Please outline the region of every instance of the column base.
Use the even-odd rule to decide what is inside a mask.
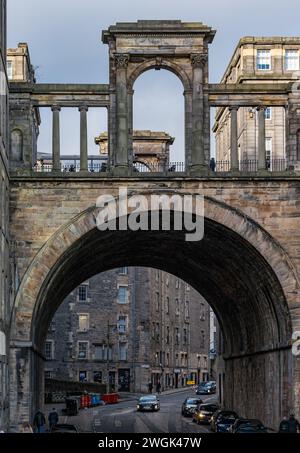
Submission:
[[[127,177],[131,175],[130,169],[128,165],[115,165],[115,166],[111,168],[111,172],[113,176]]]
[[[199,177],[204,176],[208,176],[210,172],[210,169],[208,165],[200,164],[193,164],[195,165],[191,165],[188,169],[188,175],[191,176]]]

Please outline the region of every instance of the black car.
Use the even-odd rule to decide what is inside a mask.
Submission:
[[[260,433],[267,433],[268,431],[267,429],[260,420],[254,419],[246,419],[240,418],[235,421],[235,422],[229,429],[230,434],[231,433],[255,433],[253,434]]]
[[[181,412],[183,416],[192,416],[197,408],[197,406],[203,402],[201,399],[197,398],[186,398],[182,405],[182,410]]]
[[[204,404],[199,404],[193,415],[193,421],[199,424],[202,423],[210,423],[210,420],[212,416],[219,408],[219,406],[215,404],[211,404],[208,403]]]
[[[199,384],[196,390],[196,394],[198,395],[205,394],[212,394],[216,393],[216,385],[215,381],[206,381],[208,382],[203,382]]]
[[[159,400],[156,395],[146,395],[148,396],[143,396],[138,400],[137,407],[137,411],[159,411],[160,409],[160,405]]]
[[[233,411],[225,410],[219,410],[215,412],[211,418],[210,422],[212,431],[216,432],[220,432],[227,433],[230,427],[235,423],[236,419],[238,419],[239,418],[237,413]]]
[[[68,433],[72,434],[77,433],[79,432],[77,427],[75,425],[67,424],[57,424],[51,427],[50,433]]]

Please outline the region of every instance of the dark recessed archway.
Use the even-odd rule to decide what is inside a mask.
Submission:
[[[184,231],[99,231],[96,227],[96,208],[87,210],[61,229],[43,247],[24,276],[16,302],[16,332],[25,339],[30,340],[37,351],[41,351],[48,325],[56,310],[68,294],[83,281],[103,271],[123,266],[145,266],[157,268],[176,275],[187,282],[203,295],[216,313],[220,323],[225,341],[226,379],[226,405],[235,409],[243,415],[259,417],[266,422],[275,426],[282,414],[292,407],[292,390],[285,390],[292,385],[293,380],[290,354],[291,322],[290,309],[285,288],[287,281],[290,288],[293,271],[279,246],[256,224],[236,211],[210,200],[206,200],[204,240],[197,242],[186,242]],[[17,315],[25,310],[32,313],[26,325]],[[282,274],[282,265],[287,270]]]

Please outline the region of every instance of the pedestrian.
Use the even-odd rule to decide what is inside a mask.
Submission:
[[[210,160],[210,167],[211,171],[215,172],[216,164],[215,159],[213,156]]]
[[[288,433],[289,431],[289,422],[287,417],[285,416],[280,423],[278,432],[281,433]]]
[[[55,408],[54,407],[50,413],[49,412],[48,418],[50,430],[51,430],[53,426],[54,426],[58,423],[59,417],[57,412]]]
[[[289,428],[288,432],[291,433],[298,433],[296,432],[300,431],[300,425],[297,419],[296,419],[294,414],[291,414],[289,417],[288,422]]]
[[[157,394],[160,394],[161,388],[161,384],[159,380],[156,385],[156,390]]]
[[[152,394],[153,386],[152,382],[150,380],[148,384],[149,393]]]
[[[41,433],[45,432],[45,428],[46,420],[44,415],[40,410],[36,412],[33,423],[35,430],[36,433]]]

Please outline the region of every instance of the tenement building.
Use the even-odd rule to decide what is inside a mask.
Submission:
[[[8,159],[8,86],[6,66],[6,0],[1,0],[0,3],[0,98],[0,430],[6,428],[8,421],[9,406],[8,389],[9,383],[8,360],[8,349],[10,314],[10,297],[14,296],[10,292],[9,237],[9,218],[8,214],[9,192]]]
[[[209,379],[209,306],[199,294],[186,283],[172,275],[155,269],[138,267],[124,267],[99,274],[80,285],[64,301],[51,322],[45,346],[45,377],[66,380],[109,383],[110,389],[139,392],[147,391],[149,382],[153,383],[154,388],[159,381],[163,389],[186,386],[188,380],[197,382]]]
[[[226,171],[230,158],[231,148],[230,133],[232,122],[237,129],[239,170],[253,171],[256,169],[258,156],[258,144],[259,136],[258,131],[259,115],[265,115],[265,142],[267,165],[267,169],[275,171],[285,170],[286,126],[286,116],[284,107],[265,106],[259,109],[250,106],[235,108],[221,107],[217,109],[214,127],[216,142],[216,148],[217,170]],[[238,44],[221,81],[222,84],[254,84],[274,84],[290,82],[295,82],[299,77],[300,37],[242,37]],[[298,143],[300,143],[300,132],[299,136]]]

